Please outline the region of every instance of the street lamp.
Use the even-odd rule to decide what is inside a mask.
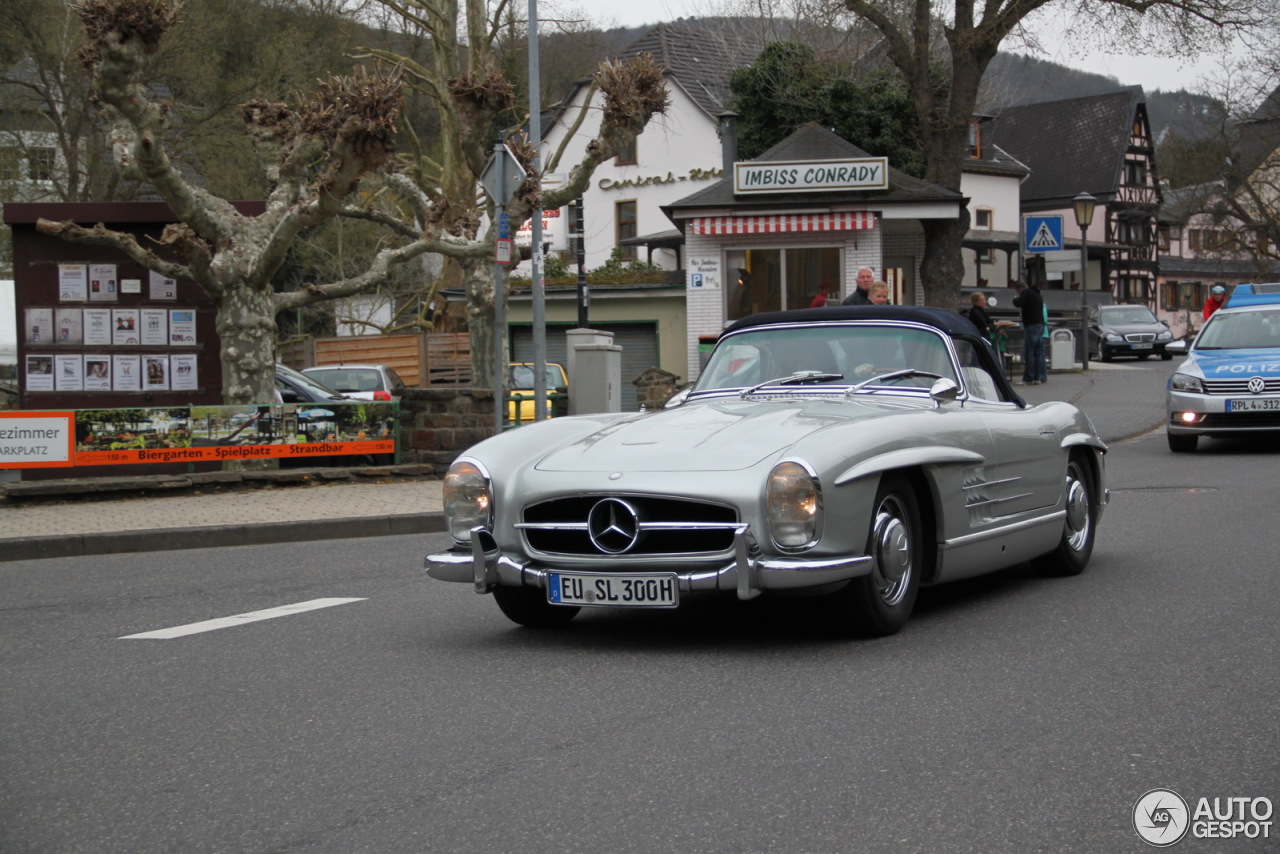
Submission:
[[[1081,231],[1081,316],[1082,364],[1084,371],[1089,369],[1089,352],[1087,302],[1086,298],[1087,284],[1087,230],[1091,225],[1097,201],[1094,197],[1086,192],[1082,192],[1073,199],[1073,204],[1075,220]]]

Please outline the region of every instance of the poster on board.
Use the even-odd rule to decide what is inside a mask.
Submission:
[[[84,336],[84,344],[91,346],[108,346],[112,344],[111,316],[111,309],[99,308],[85,308],[83,312]]]
[[[83,360],[81,354],[57,354],[55,358],[55,383],[57,391],[80,391],[84,389]]]
[[[27,344],[42,345],[47,345],[55,340],[55,332],[53,326],[54,314],[51,308],[26,308],[25,313],[25,340]]]
[[[174,345],[192,345],[196,343],[196,313],[194,309],[175,309],[169,311],[169,344]]]
[[[111,368],[112,362],[111,356],[100,354],[84,355],[84,391],[112,391],[112,384]]]
[[[142,345],[165,345],[169,344],[168,329],[168,310],[143,308],[140,312],[141,340]]]
[[[198,390],[199,386],[196,354],[190,353],[186,354],[173,354],[169,355],[170,367],[170,389],[177,391],[193,391]]]
[[[116,346],[127,346],[138,345],[140,341],[139,322],[139,309],[112,309],[111,313],[112,321],[112,344]]]
[[[144,367],[144,389],[148,391],[169,390],[169,358],[165,355],[148,355],[143,357]]]
[[[118,300],[117,279],[117,266],[113,264],[89,264],[89,300],[113,302]]]
[[[57,342],[61,344],[78,345],[83,342],[82,308],[59,308],[55,310],[55,325],[57,332]]]
[[[113,390],[118,391],[141,391],[141,370],[140,357],[136,355],[116,355],[112,357],[113,367]]]
[[[176,280],[165,276],[155,271],[149,271],[149,296],[152,301],[171,301],[177,298]]]
[[[26,388],[27,392],[46,391],[54,391],[54,368],[52,355],[27,355],[25,361],[25,370]]]
[[[60,301],[67,302],[84,302],[87,298],[88,271],[85,264],[58,264]]]

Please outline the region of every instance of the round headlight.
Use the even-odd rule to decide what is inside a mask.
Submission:
[[[771,537],[778,547],[785,550],[796,550],[811,546],[819,537],[822,511],[820,487],[816,478],[808,468],[800,463],[787,461],[777,464],[770,473],[766,489],[766,507]]]
[[[1166,329],[1157,334],[1157,340],[1170,340],[1173,336],[1170,330]]]
[[[1107,341],[1118,342],[1123,340],[1121,336],[1118,333],[1107,331],[1104,336]]]
[[[478,526],[492,527],[492,500],[489,476],[478,464],[468,461],[459,461],[452,464],[444,479],[442,491],[444,513],[449,533],[457,543],[469,543],[471,539],[471,529]]]

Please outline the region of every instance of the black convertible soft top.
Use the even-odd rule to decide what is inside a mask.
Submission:
[[[835,306],[760,313],[737,320],[724,330],[721,336],[752,327],[780,324],[801,324],[853,320],[895,320],[916,322],[934,327],[952,336],[971,340],[978,345],[977,351],[997,383],[1011,400],[1022,406],[1026,405],[1007,380],[1001,367],[999,356],[989,340],[981,336],[976,326],[966,317],[953,310],[914,306],[886,305],[868,305],[850,306]]]
[[[737,320],[726,329],[725,333],[753,326],[783,323],[808,323],[838,320],[900,320],[917,322],[933,326],[952,335],[979,337],[979,332],[969,319],[955,311],[926,307],[891,305],[871,305],[849,306],[835,306],[760,313]]]

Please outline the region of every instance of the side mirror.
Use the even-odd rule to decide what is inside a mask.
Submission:
[[[931,398],[938,403],[953,401],[958,397],[960,390],[959,386],[954,380],[947,378],[940,378],[931,385],[929,392]]]
[[[1185,355],[1189,349],[1189,345],[1187,341],[1183,340],[1175,340],[1166,345],[1165,350],[1166,353],[1172,353],[1178,355]]]
[[[281,394],[282,402],[287,403],[297,403],[300,399],[296,391],[292,389],[286,388],[281,390]]]

